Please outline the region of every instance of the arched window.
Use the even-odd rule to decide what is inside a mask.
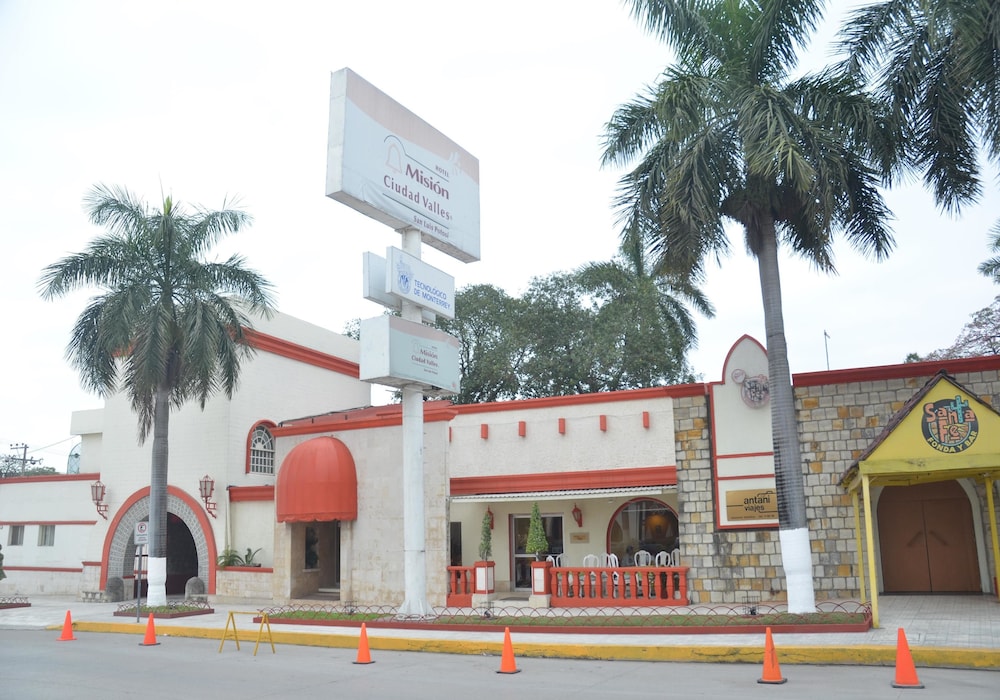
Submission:
[[[611,520],[608,532],[608,551],[617,555],[622,566],[631,566],[635,552],[645,550],[655,557],[661,551],[671,552],[679,546],[678,520],[674,511],[664,503],[653,499],[639,499],[628,502],[620,508]]]
[[[259,423],[253,429],[249,437],[248,454],[248,472],[254,474],[274,474],[274,460],[275,454],[274,439],[269,429],[269,423]]]

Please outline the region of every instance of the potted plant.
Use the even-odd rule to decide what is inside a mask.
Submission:
[[[549,546],[545,532],[538,504],[533,502],[526,544],[526,551],[535,555],[535,561],[531,563],[531,579],[532,593],[528,603],[534,607],[548,607],[551,591],[549,581],[550,562],[541,560],[543,553],[548,551]]]
[[[492,595],[495,591],[495,578],[494,574],[495,562],[489,560],[492,555],[492,537],[493,515],[488,508],[483,517],[481,525],[481,535],[479,547],[479,560],[475,562],[474,567],[475,579],[473,593],[481,595]]]
[[[255,557],[261,550],[261,548],[254,550],[248,547],[244,556],[243,557],[243,565],[253,567],[259,567],[262,565],[255,561]]]
[[[528,535],[526,545],[526,551],[535,555],[536,561],[540,561],[542,553],[546,552],[549,546],[545,533],[539,509],[537,502],[533,503],[529,524]]]
[[[243,559],[239,552],[233,548],[227,547],[222,552],[217,558],[217,567],[224,568],[235,566],[239,566],[243,564]]]

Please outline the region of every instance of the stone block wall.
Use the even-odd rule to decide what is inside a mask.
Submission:
[[[932,378],[933,373],[918,376],[800,387],[795,390],[802,454],[806,469],[806,504],[813,558],[817,598],[855,598],[859,596],[857,537],[851,499],[838,484],[840,477],[880,434],[890,419]],[[1000,377],[997,370],[954,375],[954,379],[997,409],[995,396],[1000,388]],[[977,486],[983,505],[982,520],[989,523],[982,486]]]
[[[857,536],[851,498],[839,485],[840,477],[880,434],[888,422],[934,375],[930,373],[917,376],[795,387],[796,408],[805,480],[807,518],[810,532],[816,600],[859,598]],[[739,604],[755,593],[762,602],[786,600],[785,583],[777,529],[743,530],[717,530],[707,402],[704,397],[678,399],[675,404],[679,513],[682,563],[691,567],[687,578],[692,604]],[[1000,371],[986,371],[952,375],[958,382],[996,408],[1000,391]],[[984,487],[976,485],[982,507],[982,522],[988,527]],[[991,566],[993,553],[987,548]]]

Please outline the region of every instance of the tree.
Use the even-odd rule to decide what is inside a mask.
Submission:
[[[855,9],[842,30],[843,46],[851,53],[843,68],[850,73],[859,73],[877,83],[877,97],[892,105],[895,116],[905,122],[908,136],[901,143],[909,164],[925,169],[924,182],[933,188],[938,205],[957,211],[963,203],[977,201],[981,193],[981,174],[978,159],[978,146],[981,142],[994,162],[1000,155],[1000,14],[996,0],[887,0]]]
[[[529,527],[526,544],[526,551],[535,555],[536,560],[540,559],[542,553],[548,551],[549,544],[548,543],[539,509],[538,503],[534,501],[529,521]]]
[[[821,15],[823,2],[800,0],[742,3],[719,0],[630,0],[633,17],[673,48],[678,60],[666,68],[658,84],[615,111],[605,130],[603,165],[636,165],[621,178],[617,205],[626,235],[640,235],[650,243],[657,271],[697,282],[703,278],[705,258],[720,260],[730,249],[725,222],[734,222],[742,229],[744,246],[758,262],[767,342],[779,532],[790,612],[810,612],[815,606],[802,469],[782,312],[778,256],[779,244],[811,261],[820,271],[835,272],[831,252],[835,232],[842,229],[852,246],[881,260],[894,245],[887,221],[889,214],[878,189],[882,173],[894,173],[899,130],[882,107],[865,94],[855,77],[830,71],[791,80],[797,50],[805,45]]]
[[[591,263],[578,270],[578,281],[583,290],[592,297],[596,315],[594,330],[599,346],[607,351],[608,356],[604,364],[611,370],[606,382],[610,390],[694,381],[694,376],[686,357],[687,352],[697,345],[697,333],[693,318],[684,301],[689,303],[708,318],[714,316],[714,309],[702,291],[682,279],[676,280],[651,270],[647,262],[647,253],[640,237],[632,236],[624,239],[619,255],[609,262]]]
[[[209,396],[219,390],[230,398],[237,385],[241,363],[253,354],[244,330],[252,327],[250,314],[270,316],[273,311],[271,285],[235,254],[223,262],[207,262],[204,257],[221,237],[237,232],[250,222],[250,215],[232,207],[210,212],[197,206],[192,212],[166,196],[160,210],[152,210],[128,189],[98,185],[84,199],[91,223],[106,228],[106,233],[93,240],[83,252],[68,256],[44,269],[38,285],[43,298],[52,299],[84,287],[99,287],[102,293],[92,298],[72,329],[66,356],[80,373],[85,387],[103,397],[124,390],[138,419],[138,440],[141,445],[152,431],[150,511],[149,605],[165,605],[169,411],[195,399],[203,408]]]
[[[525,351],[520,388],[521,397],[530,398],[588,393],[605,390],[606,374],[601,360],[602,348],[594,335],[595,314],[583,305],[577,278],[572,272],[560,272],[532,279],[523,298],[525,305],[518,322],[523,330],[523,340]]]
[[[492,514],[488,509],[484,514],[481,525],[481,536],[478,553],[480,561],[488,561],[492,554]]]
[[[518,398],[520,386],[519,374],[525,356],[520,319],[524,310],[524,302],[510,296],[500,288],[485,283],[466,287],[457,292],[455,298],[456,315],[454,319],[440,319],[436,327],[460,339],[459,367],[461,378],[460,393],[453,399],[460,403],[480,403]]]
[[[990,306],[983,308],[972,315],[972,320],[964,326],[956,340],[950,347],[936,350],[923,357],[916,357],[916,361],[927,361],[996,355],[1000,355],[1000,297],[996,297]],[[909,355],[906,361],[911,361]]]

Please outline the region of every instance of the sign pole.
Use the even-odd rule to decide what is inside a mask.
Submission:
[[[140,622],[141,594],[141,587],[143,566],[144,548],[148,542],[149,532],[149,522],[145,521],[140,521],[135,524],[134,535],[135,554],[134,563],[134,579],[136,587],[136,622]]]
[[[403,511],[404,551],[404,600],[400,610],[400,615],[424,617],[433,614],[426,597],[426,544],[425,540],[423,438],[424,392],[417,384],[402,387]],[[401,231],[404,251],[420,259],[421,232],[413,227]],[[402,301],[401,315],[405,320],[421,322],[421,308],[412,302]]]

